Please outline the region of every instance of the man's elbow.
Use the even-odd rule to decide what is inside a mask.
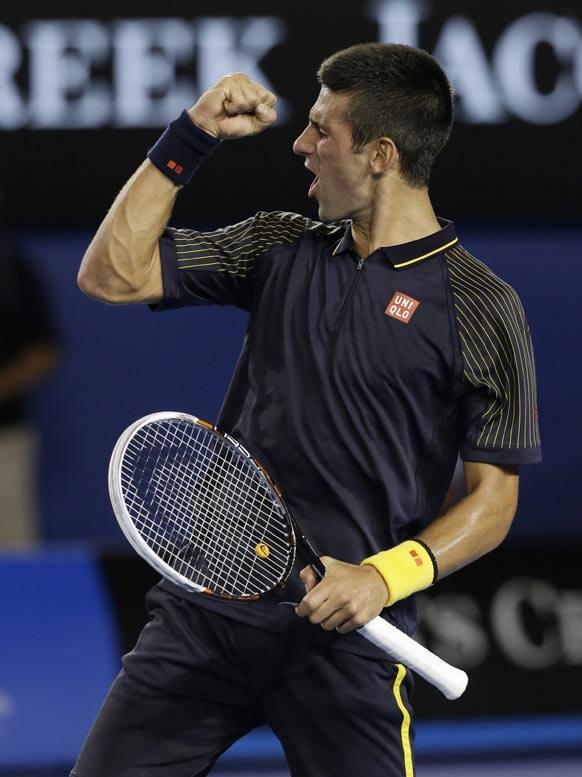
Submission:
[[[110,303],[117,303],[125,301],[120,298],[119,294],[115,294],[112,290],[107,288],[100,283],[88,272],[81,269],[78,274],[77,279],[77,284],[79,288],[85,295],[94,300]]]
[[[135,301],[139,296],[140,289],[129,283],[127,279],[120,278],[117,274],[114,274],[105,262],[101,262],[96,258],[86,254],[77,275],[77,284],[80,290],[91,299],[112,304],[121,304]]]
[[[78,287],[85,295],[94,299],[99,299],[99,289],[98,285],[95,281],[90,272],[86,270],[82,265],[77,275],[77,283]]]
[[[163,290],[160,264],[153,265],[153,270],[143,276],[138,281],[109,269],[101,273],[97,273],[83,261],[77,276],[77,284],[81,291],[87,296],[95,300],[111,304],[159,303],[163,296]]]

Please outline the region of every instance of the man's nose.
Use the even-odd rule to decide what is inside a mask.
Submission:
[[[313,145],[309,141],[309,131],[310,127],[308,125],[301,134],[297,138],[294,142],[292,147],[295,154],[305,156],[313,152]]]

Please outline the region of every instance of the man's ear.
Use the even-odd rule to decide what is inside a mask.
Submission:
[[[395,144],[391,138],[387,137],[380,137],[374,142],[370,159],[370,169],[374,177],[379,177],[390,172],[398,172],[399,168],[399,155]]]

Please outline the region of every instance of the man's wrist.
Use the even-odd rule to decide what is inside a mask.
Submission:
[[[222,142],[195,124],[187,111],[183,111],[181,115],[169,124],[165,131],[148,153],[148,157],[157,169],[176,184],[180,186],[186,185],[191,179],[197,169],[207,156]]]
[[[194,111],[194,109],[189,109],[187,113],[191,121],[194,125],[198,129],[208,135],[215,140],[220,140],[218,133],[218,131],[206,122],[198,115]]]
[[[373,589],[377,589],[379,597],[381,591],[384,595],[384,602],[389,601],[390,598],[390,594],[387,583],[383,576],[373,564],[365,564],[362,562],[361,566],[370,571],[369,572],[371,581],[371,586]]]
[[[419,591],[426,589],[435,582],[438,572],[433,554],[423,542],[416,540],[408,540],[389,550],[378,553],[362,561],[362,565],[372,565],[384,580],[388,593],[388,598],[385,606],[389,606]]]

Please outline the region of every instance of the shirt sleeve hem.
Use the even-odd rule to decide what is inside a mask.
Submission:
[[[496,464],[515,465],[540,463],[542,460],[542,454],[541,447],[525,448],[520,449],[498,448],[481,448],[469,446],[462,446],[460,453],[462,460]]]
[[[159,247],[162,277],[163,296],[160,302],[147,305],[152,312],[159,312],[165,310],[179,308],[184,304],[179,301],[178,286],[178,276],[177,258],[174,240],[168,230],[165,230],[159,240]]]

